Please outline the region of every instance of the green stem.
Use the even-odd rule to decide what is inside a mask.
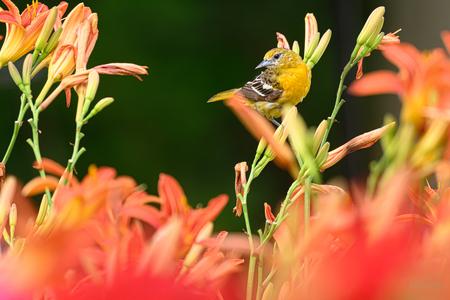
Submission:
[[[304,223],[305,221],[304,228],[304,233],[305,237],[309,234],[310,224],[310,215],[311,195],[311,177],[307,177],[305,181],[305,186],[304,184],[305,189],[304,196]]]
[[[349,61],[341,74],[340,79],[338,90],[336,96],[335,105],[331,116],[327,121],[327,128],[319,149],[326,143],[329,133],[334,122],[336,116],[340,108],[345,102],[345,101],[341,99],[343,91],[347,88],[344,85],[344,81],[348,73],[363,57],[363,55],[359,55],[353,62]]]
[[[23,119],[24,116],[29,107],[29,105],[26,100],[26,96],[23,94],[21,97],[21,103],[18,117],[16,121],[15,121],[13,134],[10,142],[6,152],[3,158],[2,162],[6,165],[7,162],[11,154],[15,144]]]
[[[39,136],[40,132],[38,128],[39,115],[40,111],[37,108],[38,105],[34,106],[31,101],[30,97],[27,97],[28,103],[31,109],[34,118],[28,120],[32,128],[32,135],[33,141],[26,141],[29,143],[33,150],[37,163],[40,165],[42,161],[42,157],[40,151],[39,140]],[[47,187],[45,190],[49,206],[49,210],[51,211],[53,205],[50,191]],[[39,171],[40,176],[45,179],[46,177],[45,171],[41,168]]]

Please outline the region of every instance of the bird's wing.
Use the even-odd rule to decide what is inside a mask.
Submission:
[[[270,79],[271,75],[270,70],[266,70],[244,85],[240,90],[240,91],[246,99],[253,101],[267,101],[272,102],[278,99],[281,95],[284,92],[275,85]]]

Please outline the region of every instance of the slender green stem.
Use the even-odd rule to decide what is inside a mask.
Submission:
[[[3,158],[2,162],[6,165],[7,162],[11,154],[15,144],[23,119],[24,116],[29,107],[29,105],[26,100],[26,96],[23,94],[21,97],[21,103],[18,117],[16,121],[15,121],[13,134],[10,142],[6,152]]]
[[[364,57],[361,53],[353,62],[348,62],[343,71],[341,74],[340,79],[338,90],[336,96],[335,105],[331,116],[327,121],[327,128],[319,149],[326,143],[329,133],[334,122],[336,116],[340,108],[345,102],[345,101],[341,99],[343,91],[347,88],[344,85],[344,81],[349,71]]]
[[[37,102],[35,107],[31,101],[31,97],[27,97],[27,100],[33,114],[33,118],[29,119],[28,122],[30,123],[32,130],[32,141],[26,141],[29,143],[33,150],[37,163],[41,165],[42,157],[40,151],[39,140],[39,136],[40,132],[38,128],[39,115],[40,111],[37,108],[38,105]],[[50,191],[47,187],[45,190],[49,206],[49,210],[51,211],[53,205]],[[41,177],[45,179],[46,175],[45,170],[41,169],[38,171]]]
[[[311,177],[307,177],[305,181],[305,186],[304,184],[305,189],[304,196],[304,223],[305,221],[304,228],[304,233],[305,237],[309,234],[310,224],[310,215],[311,195]]]

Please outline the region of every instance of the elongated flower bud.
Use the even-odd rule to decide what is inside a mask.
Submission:
[[[49,54],[57,47],[59,39],[63,31],[63,29],[61,26],[58,30],[53,33],[43,51],[43,54]]]
[[[299,45],[297,41],[295,41],[293,42],[292,51],[293,51],[298,54],[300,55],[300,50]]]
[[[50,11],[50,12],[45,22],[41,32],[35,44],[35,52],[38,53],[44,48],[50,36],[53,31],[53,28],[55,24],[58,12],[58,11],[57,7],[53,7]]]
[[[24,85],[29,87],[30,85],[32,65],[33,63],[33,56],[34,55],[30,54],[25,58],[23,65],[23,69],[22,73],[23,79],[23,83]]]
[[[381,6],[380,6],[373,11],[367,20],[357,39],[357,44],[362,45],[364,45],[378,26],[385,12],[385,7]]]
[[[327,47],[331,38],[331,30],[328,29],[323,36],[320,41],[315,50],[307,64],[311,69],[313,68],[315,64],[317,64]]]
[[[44,194],[40,204],[40,206],[37,218],[36,219],[36,223],[35,221],[36,226],[39,226],[43,224],[43,222],[45,219],[48,209],[48,203],[47,196]]]
[[[22,79],[19,72],[15,66],[12,62],[9,62],[8,65],[9,72],[11,77],[17,86],[18,86],[22,91],[24,87]]]
[[[368,40],[365,43],[366,46],[372,47],[372,46],[377,39],[379,34],[381,31],[382,27],[384,23],[384,17],[382,17],[377,27],[378,28],[375,28]]]
[[[305,17],[305,33],[304,54],[304,58],[308,57],[307,56],[307,53],[310,48],[311,43],[312,44],[313,40],[318,32],[318,26],[317,21],[313,13],[308,13]]]
[[[17,223],[17,210],[16,205],[14,202],[11,206],[10,211],[9,221],[10,229],[10,236],[12,241],[13,241],[15,232],[15,228]]]
[[[84,120],[84,122],[85,122],[94,116],[112,103],[114,102],[114,99],[110,97],[108,97],[99,101],[94,107],[89,114]]]
[[[328,122],[325,120],[323,120],[319,125],[316,130],[313,139],[313,154],[315,155],[317,152],[322,142],[324,136],[326,132]]]
[[[308,62],[313,54],[319,42],[320,38],[320,33],[318,32],[316,32],[310,43],[305,51],[304,60],[304,62]]]
[[[316,157],[315,161],[316,165],[319,169],[324,165],[327,160],[328,156],[328,152],[330,145],[327,141],[319,151]]]
[[[89,73],[87,88],[86,90],[86,94],[85,98],[90,100],[92,101],[95,97],[99,84],[99,74],[95,71]]]

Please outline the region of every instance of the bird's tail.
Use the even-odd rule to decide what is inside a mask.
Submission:
[[[232,95],[239,89],[231,89],[217,94],[207,101],[208,103],[213,102],[219,101],[226,100],[232,97]]]

